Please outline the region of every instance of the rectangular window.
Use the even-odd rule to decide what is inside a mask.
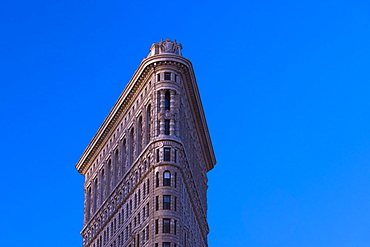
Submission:
[[[164,148],[164,161],[170,161],[170,157],[171,151],[170,153],[171,149],[169,148]]]
[[[171,186],[171,175],[169,171],[165,171],[163,174],[163,186]]]
[[[175,173],[174,182],[174,187],[177,188],[177,173]]]
[[[157,81],[160,81],[160,74],[157,74]]]
[[[177,211],[177,197],[175,197],[174,204],[174,211]]]
[[[170,219],[166,218],[164,219],[163,220],[163,233],[170,233]]]
[[[164,75],[164,79],[167,80],[171,80],[171,73],[169,72],[165,72]]]
[[[166,135],[170,135],[170,120],[165,120],[165,125],[164,134]]]
[[[176,164],[177,160],[177,149],[175,149],[174,152],[174,161]]]
[[[177,220],[174,220],[174,235],[178,234],[177,233]]]
[[[160,210],[159,209],[159,196],[156,196],[156,211]]]
[[[170,210],[171,208],[171,196],[169,195],[163,195],[163,209]]]
[[[177,82],[177,74],[175,74],[175,82]]]
[[[158,234],[158,219],[156,219],[155,222],[155,234]]]
[[[159,154],[159,149],[157,149],[156,152],[156,159],[158,163],[160,159]]]
[[[163,242],[163,245],[161,246],[166,247],[170,247],[170,242]]]

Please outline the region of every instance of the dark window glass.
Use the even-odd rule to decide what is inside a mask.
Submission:
[[[170,247],[170,242],[163,242],[163,243],[162,247]]]
[[[159,208],[159,196],[156,196],[156,210],[160,209]]]
[[[160,81],[160,74],[157,74],[157,81]]]
[[[169,72],[165,72],[164,75],[164,80],[171,80],[171,73]]]
[[[176,236],[177,232],[177,220],[174,220],[174,233]]]
[[[166,135],[170,135],[170,120],[165,120],[165,127],[164,134]]]
[[[177,197],[175,197],[174,204],[174,210],[177,211]]]
[[[158,219],[156,219],[155,222],[155,234],[158,234]]]
[[[165,93],[165,110],[170,110],[170,93],[171,92],[167,91]]]
[[[157,172],[156,175],[156,187],[159,187],[159,172]]]
[[[163,219],[163,233],[170,233],[170,219],[165,219],[167,218]]]
[[[177,75],[175,73],[175,82],[177,82]]]
[[[171,208],[170,209],[171,205],[171,196],[169,195],[163,195],[163,209],[167,209],[170,210]]]
[[[175,173],[174,182],[174,187],[177,188],[177,173]]]
[[[171,176],[170,172],[167,171],[163,173],[163,186],[171,186]]]
[[[174,161],[176,164],[177,160],[177,151],[175,148],[174,153]]]
[[[170,161],[170,157],[171,151],[170,153],[171,149],[169,148],[164,148],[164,161]]]
[[[156,156],[157,162],[159,162],[159,149],[157,149],[156,154],[157,158]]]

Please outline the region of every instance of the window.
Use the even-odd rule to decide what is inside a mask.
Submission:
[[[156,219],[155,222],[155,234],[158,234],[158,219]]]
[[[176,236],[177,232],[177,220],[174,220],[174,233]]]
[[[146,194],[149,194],[149,179],[147,179],[147,190]]]
[[[175,149],[174,152],[174,161],[176,164],[177,160],[177,149]]]
[[[164,128],[165,126],[164,133],[166,135],[170,135],[170,120],[165,120],[165,124]]]
[[[146,183],[143,183],[143,200],[145,198],[146,188]]]
[[[156,211],[159,210],[159,196],[156,196]]]
[[[160,81],[160,74],[157,74],[157,81]]]
[[[147,110],[146,127],[147,125],[146,130],[146,144],[148,144],[150,139],[151,133],[150,135],[151,131],[151,105],[148,105]]]
[[[163,233],[170,233],[170,219],[165,218],[164,220],[163,218]]]
[[[171,73],[169,72],[165,72],[164,75],[164,80],[171,80]]]
[[[165,171],[163,174],[163,186],[171,186],[171,175],[169,171]]]
[[[159,161],[159,149],[157,149],[156,152],[156,159],[158,163]]]
[[[177,188],[177,173],[175,173],[174,182],[174,187]]]
[[[166,247],[170,247],[170,242],[163,242],[163,245],[161,246]]]
[[[159,172],[157,172],[156,175],[156,187],[159,187]]]
[[[175,197],[174,204],[174,210],[177,211],[177,197]]]
[[[167,209],[169,210],[171,209],[170,205],[171,207],[170,203],[171,205],[171,196],[169,195],[163,195],[163,209]]]
[[[165,93],[165,110],[170,110],[170,92],[167,90]]]
[[[177,74],[175,74],[175,82],[177,82]]]
[[[169,148],[164,148],[164,161],[170,161],[170,159],[171,149]]]

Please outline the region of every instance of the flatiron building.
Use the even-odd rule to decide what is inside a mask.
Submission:
[[[207,221],[207,173],[215,166],[215,158],[192,65],[181,53],[182,47],[180,43],[168,39],[152,44],[149,55],[143,60],[131,79],[77,163],[76,168],[85,178],[84,189],[84,225],[81,232],[84,247],[200,247],[207,246],[207,236],[209,232]]]

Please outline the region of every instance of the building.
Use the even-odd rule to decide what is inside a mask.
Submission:
[[[209,229],[206,218],[207,212],[207,172],[215,166],[215,158],[191,62],[181,55],[182,45],[168,39],[151,45],[149,56],[143,60],[131,79],[76,165],[77,171],[85,176],[84,226],[81,232],[84,247],[147,247],[200,247],[207,246],[207,236]]]

